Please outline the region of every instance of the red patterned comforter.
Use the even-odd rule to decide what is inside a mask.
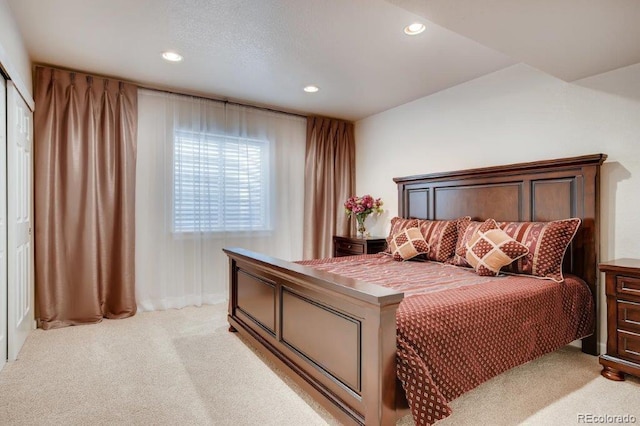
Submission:
[[[569,276],[561,283],[522,276],[481,277],[469,269],[433,262],[398,262],[383,254],[376,254],[297,262],[318,269],[396,289],[406,294],[397,311],[397,375],[403,386],[416,424],[429,425],[451,414],[448,402],[495,376],[592,333],[594,326],[594,311],[593,300],[586,284],[578,278]]]

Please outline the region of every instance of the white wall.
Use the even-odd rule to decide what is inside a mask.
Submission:
[[[5,69],[10,74],[10,78],[14,81],[21,92],[24,90],[28,93],[28,97],[32,97],[33,93],[32,86],[32,72],[31,68],[32,64],[24,44],[22,37],[14,20],[12,12],[6,0],[0,0],[0,62]]]
[[[393,177],[599,153],[609,156],[602,169],[601,190],[601,260],[625,257],[640,257],[640,226],[636,225],[640,204],[640,64],[624,68],[572,83],[567,83],[525,65],[519,64],[356,122],[356,179],[357,195],[368,193],[384,199],[387,212],[377,220],[368,220],[370,231],[376,235],[387,235],[389,218],[397,214],[397,190]],[[600,341],[605,342],[606,334],[603,327]]]

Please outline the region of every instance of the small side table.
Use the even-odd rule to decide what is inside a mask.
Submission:
[[[337,257],[357,255],[368,254],[374,254],[385,250],[386,246],[386,238],[382,237],[369,237],[363,238],[355,236],[347,236],[333,235],[333,257]]]
[[[608,379],[619,381],[624,380],[625,373],[640,377],[640,259],[617,259],[599,264],[600,271],[605,273],[606,281],[607,318],[607,351],[605,355],[600,356],[599,361],[603,368],[601,374]]]

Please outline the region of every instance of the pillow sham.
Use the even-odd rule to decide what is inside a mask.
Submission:
[[[457,239],[457,224],[458,220],[418,220],[418,226],[425,240],[429,246],[429,251],[426,257],[430,260],[441,262],[447,261],[454,256]]]
[[[385,253],[391,254],[390,246],[391,240],[395,234],[399,234],[403,230],[409,228],[413,228],[418,227],[418,219],[408,219],[399,217],[395,217],[391,219],[391,228],[388,236],[386,239],[387,243],[387,247],[384,252]]]
[[[414,227],[405,229],[393,236],[389,244],[389,247],[393,256],[394,260],[401,261],[410,259],[422,254],[428,253],[429,249],[429,244],[425,241],[419,228]]]
[[[470,217],[460,218],[457,224],[457,236],[456,249],[454,255],[450,260],[450,263],[456,266],[467,267],[471,267],[471,266],[466,259],[467,244],[471,238],[484,222],[478,221],[473,221]]]
[[[503,272],[530,275],[559,282],[563,282],[562,265],[565,252],[578,230],[582,220],[578,218],[569,219],[547,222],[501,222],[499,225],[508,235],[524,245],[529,249],[529,253],[505,268]]]
[[[475,270],[478,275],[485,276],[497,276],[500,272],[501,268],[526,255],[529,251],[527,247],[512,238],[499,228],[497,224],[492,218],[482,224],[466,244],[466,260]]]

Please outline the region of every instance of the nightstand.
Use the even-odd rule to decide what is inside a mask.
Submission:
[[[601,374],[608,379],[619,381],[624,380],[625,373],[640,377],[640,259],[619,259],[599,264],[600,271],[605,273],[606,281],[607,316],[607,353],[598,360],[603,367]]]
[[[369,237],[363,238],[355,236],[343,236],[333,235],[333,257],[337,257],[367,254],[374,254],[385,250],[386,246],[386,239],[383,237]]]

